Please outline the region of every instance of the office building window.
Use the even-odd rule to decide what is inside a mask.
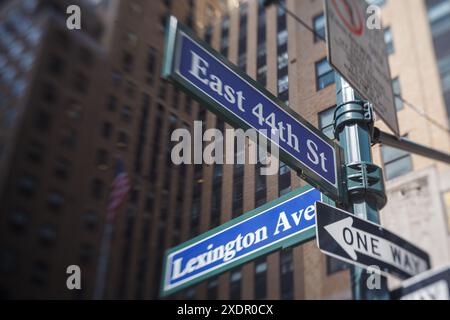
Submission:
[[[56,231],[54,225],[50,224],[44,224],[38,231],[38,236],[41,243],[45,245],[49,245],[53,244],[56,238]]]
[[[117,98],[115,96],[111,95],[108,97],[107,108],[110,111],[115,111],[117,106]]]
[[[384,175],[387,180],[390,180],[405,174],[412,171],[413,168],[411,155],[408,152],[398,149],[387,146],[382,146],[381,150],[382,154],[382,158],[384,166]]]
[[[186,300],[193,300],[195,298],[196,292],[196,288],[194,287],[187,289],[185,295]]]
[[[318,114],[319,118],[319,128],[328,138],[333,139],[334,139],[334,127],[333,123],[334,119],[334,115],[335,107],[332,107]]]
[[[207,284],[207,299],[210,300],[216,300],[218,297],[218,278],[214,278],[210,280],[209,280]]]
[[[222,29],[221,34],[221,39],[220,50],[221,54],[225,56],[225,58],[228,54],[229,42],[229,26],[230,20],[229,22],[229,17],[228,15],[224,17],[223,16],[221,28]]]
[[[43,110],[40,110],[36,112],[34,122],[34,127],[43,132],[47,132],[49,130],[51,123],[51,117],[49,113]]]
[[[279,163],[280,167],[279,168],[278,187],[279,191],[279,196],[283,196],[291,191],[291,173],[289,168],[286,164],[281,161]]]
[[[316,63],[316,85],[317,91],[321,90],[334,83],[335,80],[334,71],[329,64],[326,58],[323,59]]]
[[[231,301],[232,300],[237,300],[241,299],[241,279],[242,275],[240,269],[232,271],[231,270],[230,277],[230,287],[229,292]]]
[[[280,280],[281,298],[284,300],[289,300],[293,299],[294,295],[294,291],[293,280],[294,282],[293,273],[294,269],[293,258],[293,253],[292,249],[287,249],[280,252],[280,271],[281,275]]]
[[[63,59],[59,56],[55,54],[52,54],[48,63],[48,70],[51,74],[55,76],[59,76],[63,74],[65,68],[65,64]]]
[[[29,197],[33,196],[36,190],[37,183],[37,179],[35,177],[28,175],[27,175],[18,180],[18,187],[19,193],[23,195],[24,196]]]
[[[131,118],[131,108],[128,106],[124,106],[122,109],[121,113],[121,117],[124,122],[129,122]]]
[[[9,213],[9,222],[16,232],[19,232],[24,231],[25,227],[26,228],[30,221],[30,217],[29,213],[19,209],[15,209]],[[2,267],[0,265],[0,271]]]
[[[404,107],[403,100],[402,102],[401,95],[401,88],[400,81],[398,77],[396,77],[396,78],[392,80],[392,84],[395,101],[396,112],[397,111],[399,111],[403,109]]]
[[[104,186],[103,182],[100,179],[96,178],[92,180],[91,188],[91,192],[92,198],[97,200],[101,200],[103,196]]]
[[[395,51],[393,40],[392,31],[390,27],[386,27],[384,30],[384,37],[387,49],[388,55],[390,55],[394,53]]]
[[[261,174],[261,170],[263,166],[261,163],[261,160],[258,155],[258,161],[256,165],[255,166],[255,207],[259,207],[266,203],[267,199],[267,176]]]
[[[105,122],[102,124],[101,131],[101,136],[105,139],[109,139],[111,137],[112,131],[112,124],[109,122]]]
[[[254,283],[254,287],[255,299],[259,300],[264,299],[267,297],[267,264],[266,257],[261,258],[255,261]]]
[[[211,202],[211,212],[210,227],[217,227],[220,223],[221,204],[222,194],[222,184],[223,166],[220,164],[215,164],[214,168],[213,185],[212,195]]]
[[[102,168],[106,168],[108,165],[108,160],[109,156],[107,151],[103,149],[99,149],[98,151],[97,149],[96,164],[97,166]]]
[[[63,206],[64,202],[64,198],[59,192],[55,191],[50,193],[47,200],[48,202],[48,207],[53,210],[56,211],[60,209]]]
[[[55,175],[60,178],[65,179],[67,179],[69,175],[70,171],[71,165],[70,161],[65,158],[61,157],[56,160],[55,169]]]
[[[346,270],[349,268],[349,265],[346,263],[340,260],[334,258],[330,256],[326,256],[327,275],[331,275],[341,271]]]
[[[243,182],[244,174],[244,166],[242,165],[235,164],[234,168],[233,191],[232,216],[233,218],[238,216],[243,213],[243,186],[244,180]]]
[[[267,65],[265,64],[258,67],[257,72],[257,80],[261,85],[266,86],[267,82]]]
[[[266,56],[267,52],[266,45],[266,11],[264,5],[263,0],[259,0],[258,9],[258,19],[257,42],[257,80],[261,85],[266,86],[267,76],[266,77],[267,71]]]
[[[278,91],[279,95],[281,95],[289,89],[289,82],[288,75],[285,75],[279,79],[278,82]]]
[[[326,24],[326,20],[324,15],[323,13],[319,15],[315,17],[314,16],[313,22],[315,34],[314,35],[314,42],[316,42],[321,41],[321,37],[323,39],[325,39],[326,33],[326,27],[325,29]]]
[[[207,25],[209,26],[206,26],[204,36],[204,41],[209,44],[211,45],[212,41],[213,33],[213,27],[211,25]]]
[[[84,228],[89,231],[94,231],[97,229],[98,223],[98,214],[94,211],[87,211],[84,215],[83,220]]]
[[[247,45],[247,20],[248,3],[244,3],[246,2],[240,4],[239,10],[240,16],[239,25],[239,29],[238,52],[238,67],[242,69],[245,73],[246,69],[246,61],[247,55],[246,57]]]
[[[73,87],[80,93],[86,93],[86,92],[88,88],[88,84],[89,84],[87,76],[83,73],[79,71],[78,71],[74,73],[73,78]]]
[[[122,69],[126,72],[131,72],[133,69],[134,59],[132,54],[128,52],[123,52],[122,55]]]
[[[154,81],[154,77],[156,66],[156,49],[152,47],[151,46],[148,50],[147,59],[147,64],[146,69],[147,73],[146,77],[146,81],[149,85],[153,85]]]
[[[43,155],[45,152],[45,146],[41,143],[37,141],[33,140],[34,141],[31,141],[28,147],[27,154],[27,158],[33,163],[38,164],[42,162]]]

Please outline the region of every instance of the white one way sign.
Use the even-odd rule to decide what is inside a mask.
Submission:
[[[404,279],[417,275],[429,269],[430,265],[428,254],[403,239],[384,229],[380,226],[365,220],[360,219],[353,215],[344,211],[319,202],[316,202],[316,217],[317,239],[320,250],[327,254],[350,263],[362,266],[363,267],[378,266],[383,274],[391,274]]]
[[[450,266],[445,266],[447,267],[428,271],[419,275],[404,281],[399,288],[391,292],[391,299],[412,300],[450,300]]]

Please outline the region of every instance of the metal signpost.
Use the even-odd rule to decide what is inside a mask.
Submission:
[[[427,253],[405,240],[383,228],[379,225],[357,217],[349,213],[334,207],[318,202],[316,204],[316,215],[317,241],[319,249],[326,254],[347,262],[356,265],[366,268],[373,266],[377,266],[382,274],[387,275],[389,274],[394,275],[402,279],[406,279],[424,272],[430,268],[430,261]]]
[[[348,192],[349,200],[345,209],[358,217],[379,224],[379,216],[378,212],[386,203],[383,177],[381,169],[372,163],[371,146],[371,140],[374,128],[374,117],[372,105],[361,99],[351,87],[350,83],[356,88],[361,95],[373,103],[378,113],[397,136],[399,132],[391,83],[387,53],[382,30],[368,30],[366,23],[366,2],[362,0],[347,0],[343,1],[329,0],[324,0],[327,25],[327,36],[328,58],[330,64],[343,76],[336,74],[336,87],[337,103],[334,122],[335,136],[339,141],[344,150],[346,185]],[[351,273],[352,289],[354,299],[389,299],[389,294],[386,278],[382,278],[380,290],[369,290],[366,285],[368,276],[364,269],[354,266]]]
[[[284,248],[315,238],[315,201],[330,201],[317,190],[308,186],[294,191],[261,207],[247,213],[241,216],[167,251],[164,260],[164,274],[161,287],[161,295],[166,296],[186,287],[239,265],[280,248]]]
[[[450,300],[450,266],[446,266],[446,267],[435,270],[428,271],[407,280],[403,281],[402,286],[391,293],[391,299],[410,300]]]
[[[341,149],[337,144],[286,106],[274,96],[205,43],[196,37],[172,16],[168,23],[163,71],[163,75],[194,96],[211,111],[235,127],[243,129],[253,129],[279,146],[281,160],[299,173],[302,178],[328,196],[339,202],[345,202],[345,194],[341,188],[340,178]],[[278,137],[278,143],[274,138],[275,133]]]
[[[368,4],[363,0],[325,0],[327,23],[327,42],[329,63],[342,75],[361,96],[372,103],[376,112],[396,135],[400,136],[390,71],[383,29],[369,29],[367,25],[367,12]]]

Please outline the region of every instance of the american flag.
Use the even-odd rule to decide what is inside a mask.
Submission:
[[[118,159],[116,164],[115,177],[112,184],[111,192],[107,207],[107,217],[108,221],[112,222],[114,220],[117,210],[124,200],[126,196],[130,189],[130,185],[127,173],[126,173],[122,159]]]

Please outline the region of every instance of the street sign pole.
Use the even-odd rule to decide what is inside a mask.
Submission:
[[[350,85],[340,76],[336,74],[337,107],[335,111],[335,135],[339,140],[340,144],[344,151],[345,161],[345,169],[347,177],[347,189],[349,193],[349,201],[346,210],[363,219],[379,223],[379,217],[378,210],[382,208],[386,202],[382,177],[380,169],[372,164],[371,147],[371,134],[374,123],[372,107],[360,99]],[[363,268],[354,266],[351,271],[351,280],[354,299],[359,300],[385,300],[389,299],[389,292],[387,288],[387,282],[385,277],[381,277],[381,289],[368,289],[367,282],[369,274]]]

